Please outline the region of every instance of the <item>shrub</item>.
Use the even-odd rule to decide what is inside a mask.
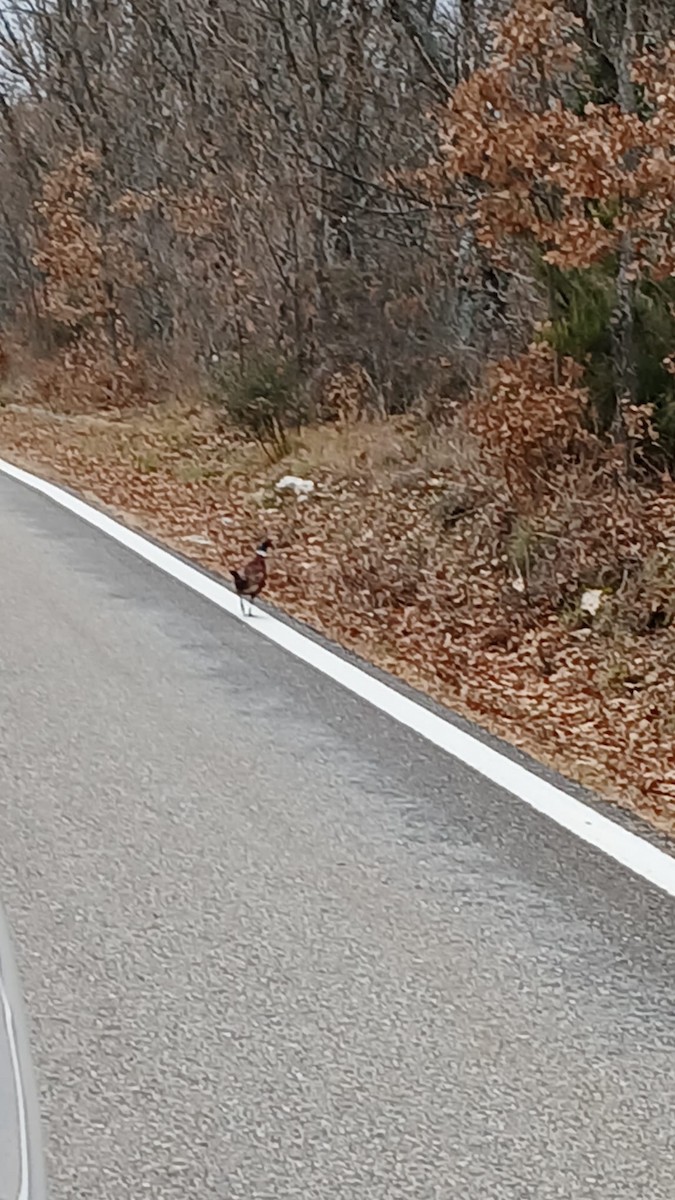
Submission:
[[[258,358],[247,365],[240,375],[225,371],[215,376],[211,388],[211,399],[226,420],[242,432],[255,439],[273,462],[288,452],[288,431],[292,428],[299,429],[307,419],[308,413],[307,401],[296,363],[270,358]]]

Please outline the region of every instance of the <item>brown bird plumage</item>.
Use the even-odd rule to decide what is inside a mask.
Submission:
[[[231,572],[240,601],[242,614],[246,616],[245,599],[249,601],[249,615],[252,615],[253,603],[256,598],[264,588],[267,578],[266,558],[267,552],[272,546],[272,542],[266,538],[259,546],[254,557],[243,567],[238,570],[232,568]]]

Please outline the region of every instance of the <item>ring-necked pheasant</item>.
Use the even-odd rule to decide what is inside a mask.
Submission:
[[[245,604],[245,599],[249,600],[249,616],[252,615],[254,601],[263,589],[265,585],[267,577],[266,558],[268,550],[272,547],[272,542],[267,538],[259,546],[254,557],[244,566],[240,570],[232,569],[231,574],[234,580],[236,590],[239,595],[242,615],[246,615]]]

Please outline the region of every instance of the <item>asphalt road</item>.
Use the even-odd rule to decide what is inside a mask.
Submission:
[[[2,477],[0,484],[0,896],[13,932],[28,1011],[47,1142],[52,1200],[352,1200],[572,1200],[671,1200],[675,1192],[675,928],[673,903],[617,866],[43,498]]]

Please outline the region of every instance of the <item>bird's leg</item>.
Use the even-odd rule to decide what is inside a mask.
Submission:
[[[249,597],[249,617],[253,617],[253,608],[254,598]]]
[[[240,602],[240,607],[242,616],[246,616],[245,605],[245,601],[244,597],[241,593],[239,596]]]

